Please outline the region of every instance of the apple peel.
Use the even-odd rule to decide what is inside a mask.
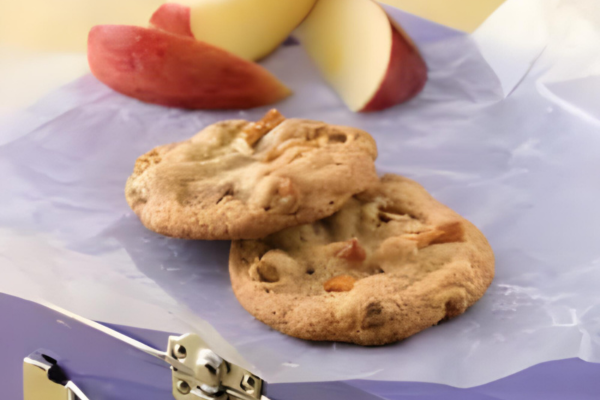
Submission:
[[[379,89],[371,99],[360,111],[364,112],[379,111],[408,100],[417,95],[423,88],[427,80],[427,67],[417,48],[410,39],[397,25],[392,22],[392,46],[390,59],[388,68]],[[389,90],[393,88],[397,88],[397,90]]]
[[[169,106],[193,109],[244,109],[267,105],[283,99],[291,94],[290,90],[268,71],[259,65],[241,58],[214,46],[180,35],[176,35],[162,30],[120,25],[100,25],[92,28],[88,37],[88,59],[91,71],[97,79],[118,92],[146,102]]]
[[[174,3],[167,3],[160,6],[152,15],[150,21],[151,27],[175,34],[194,38],[191,27],[190,20],[191,11],[190,7]]]

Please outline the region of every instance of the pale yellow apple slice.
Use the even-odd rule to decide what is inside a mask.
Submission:
[[[230,52],[248,60],[257,60],[271,53],[301,22],[308,15],[317,0],[176,0],[175,3],[179,3],[190,8],[190,24],[193,35],[197,40],[205,42]]]
[[[319,0],[309,15],[298,28],[295,33],[326,79],[352,111],[371,111],[380,110],[410,99],[422,89],[427,78],[427,68],[417,49],[399,27],[392,23],[383,9],[372,0]]]

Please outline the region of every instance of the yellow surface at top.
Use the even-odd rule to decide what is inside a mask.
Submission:
[[[25,47],[31,49],[72,52],[77,51],[85,52],[87,44],[87,34],[92,26],[100,24],[125,24],[147,26],[150,16],[165,0],[0,0],[0,44]]]
[[[505,1],[503,0],[378,0],[382,3],[391,5],[413,14],[441,24],[466,32],[472,32],[494,11]]]
[[[146,26],[151,15],[165,0],[0,0],[0,45],[15,45],[32,49],[58,51],[85,51],[88,31],[94,24],[128,24]],[[483,22],[504,0],[380,0],[383,2],[428,19],[470,33]]]

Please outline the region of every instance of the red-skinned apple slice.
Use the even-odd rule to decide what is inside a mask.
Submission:
[[[405,101],[415,96],[423,87],[427,78],[427,67],[413,43],[399,27],[392,23],[382,7],[372,0],[319,0],[309,15],[296,31],[296,35],[318,67],[325,78],[338,93],[351,110],[362,112],[381,110]]]
[[[116,91],[146,102],[170,106],[195,109],[217,109],[250,108],[270,104],[286,97],[292,92],[264,68],[211,45],[184,36],[172,34],[161,30],[119,25],[101,25],[91,28],[88,39],[88,59],[91,71],[99,80]]]
[[[155,28],[175,34],[186,36],[193,38],[194,37],[191,29],[190,20],[190,7],[174,3],[167,3],[162,5],[155,11],[150,20],[150,24]]]

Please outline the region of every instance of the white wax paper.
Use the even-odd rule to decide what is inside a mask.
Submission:
[[[0,291],[30,299],[40,298],[92,319],[174,332],[196,331],[209,340],[217,352],[252,369],[270,382],[364,379],[438,382],[461,387],[483,384],[544,361],[577,356],[600,363],[600,245],[600,184],[596,175],[600,168],[597,96],[579,97],[575,88],[584,79],[593,79],[600,48],[586,44],[598,35],[598,25],[590,22],[600,14],[593,1],[561,2],[545,21],[548,32],[546,50],[507,99],[498,76],[478,51],[478,44],[471,37],[456,33],[426,35],[422,24],[414,32],[431,72],[425,90],[412,101],[377,114],[352,114],[324,83],[299,46],[285,46],[263,63],[294,90],[296,94],[276,106],[287,116],[310,118],[367,129],[377,140],[380,154],[376,164],[380,172],[395,172],[418,180],[437,198],[471,220],[486,234],[496,254],[496,277],[486,295],[465,314],[392,346],[367,348],[344,344],[307,342],[285,336],[260,323],[243,310],[232,293],[227,272],[228,242],[185,241],[162,237],[146,230],[124,202],[123,187],[137,157],[159,144],[185,139],[210,123],[227,118],[258,119],[267,108],[241,112],[186,111],[145,104],[115,93],[89,75],[63,87],[0,128],[7,136],[0,148]],[[567,63],[564,53],[582,60],[580,70]]]

